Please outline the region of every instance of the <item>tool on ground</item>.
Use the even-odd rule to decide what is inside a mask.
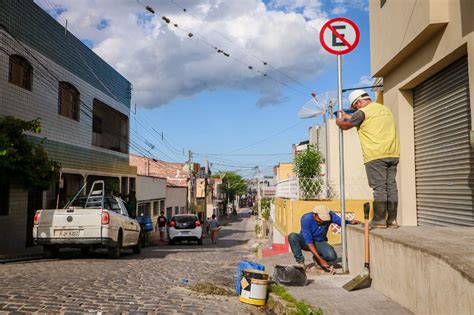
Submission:
[[[357,276],[342,287],[348,291],[352,291],[367,288],[371,286],[370,270],[369,243],[369,218],[370,204],[365,202],[364,207],[364,222],[365,254],[365,258],[364,269],[363,273]]]

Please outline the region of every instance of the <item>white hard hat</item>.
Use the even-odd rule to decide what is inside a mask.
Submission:
[[[327,221],[331,220],[330,213],[329,215],[330,210],[327,206],[323,205],[317,205],[319,206],[315,206],[312,211],[313,213],[318,214],[321,220],[326,221]]]
[[[349,98],[350,107],[353,107],[353,104],[357,101],[361,99],[370,99],[370,97],[367,92],[361,89],[357,89],[350,93]]]

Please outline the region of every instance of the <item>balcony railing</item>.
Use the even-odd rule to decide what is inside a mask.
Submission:
[[[326,180],[323,176],[322,178],[292,178],[285,180],[279,181],[276,186],[276,197],[300,200],[330,200],[339,198],[339,184],[335,185],[330,182],[326,184]],[[372,191],[368,185],[366,178],[345,178],[345,193],[346,199],[369,200],[372,198]]]

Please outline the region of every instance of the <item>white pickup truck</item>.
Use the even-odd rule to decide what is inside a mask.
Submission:
[[[84,253],[96,248],[107,248],[109,258],[119,258],[121,248],[132,248],[134,253],[140,253],[142,244],[140,226],[137,220],[130,218],[124,203],[121,199],[113,196],[104,196],[104,190],[105,186],[104,181],[94,181],[88,196],[79,196],[86,186],[86,184],[63,209],[56,209],[38,210],[34,218],[33,237],[36,244],[44,246],[45,254],[51,257],[57,256],[60,248],[81,248]]]

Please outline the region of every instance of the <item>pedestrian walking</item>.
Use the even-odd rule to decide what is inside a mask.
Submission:
[[[370,228],[387,228],[385,227],[397,228],[398,193],[396,181],[397,166],[399,162],[400,152],[399,138],[393,116],[390,110],[386,106],[372,101],[369,95],[363,90],[359,89],[354,91],[349,95],[350,109],[356,110],[354,114],[350,115],[341,110],[342,118],[336,119],[336,123],[341,129],[346,130],[356,127],[359,135],[369,185],[373,190],[374,203],[373,201],[374,216],[370,223]]]
[[[207,217],[205,222],[206,226],[205,232],[206,234],[206,236],[210,234],[210,219],[211,218]]]
[[[212,218],[209,223],[211,232],[211,241],[213,244],[217,244],[218,233],[221,228],[215,214],[214,215],[213,213]]]
[[[161,211],[161,215],[157,218],[157,228],[159,232],[160,237],[159,241],[164,242],[165,242],[165,233],[166,229],[167,219],[164,215],[164,213],[165,212]]]

